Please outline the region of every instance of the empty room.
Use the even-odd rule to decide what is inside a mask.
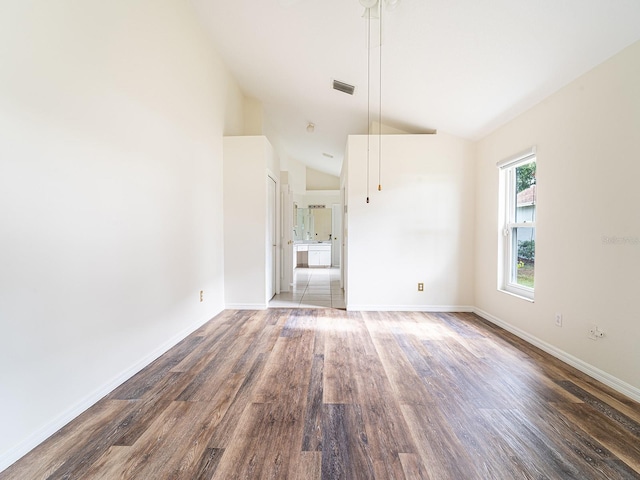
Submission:
[[[451,0],[1,0],[0,17],[0,479],[439,479],[640,479],[640,312],[634,302],[640,290],[640,4],[634,0]]]

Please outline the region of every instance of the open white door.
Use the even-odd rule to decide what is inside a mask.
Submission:
[[[271,300],[276,293],[276,274],[277,270],[276,266],[277,228],[276,206],[277,204],[276,193],[276,181],[268,175],[267,180],[267,234],[266,257],[266,293],[267,301]]]
[[[281,272],[280,292],[289,292],[293,281],[293,271],[294,267],[293,262],[294,249],[293,232],[294,221],[293,214],[293,194],[290,190],[290,185],[283,185],[281,195],[281,216],[282,220],[281,225],[281,265],[282,263]]]
[[[341,249],[342,227],[342,209],[340,204],[332,204],[332,260],[331,262],[333,267],[339,267],[341,263]]]

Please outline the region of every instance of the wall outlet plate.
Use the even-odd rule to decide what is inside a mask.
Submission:
[[[419,292],[423,292],[424,290],[424,283],[420,283],[422,282],[418,283],[418,290]]]
[[[596,341],[596,340],[604,338],[605,336],[604,332],[601,327],[598,326],[594,324],[591,324],[589,328],[588,337],[592,340]]]
[[[562,314],[560,313],[555,313],[555,322],[556,326],[561,327],[562,327]]]

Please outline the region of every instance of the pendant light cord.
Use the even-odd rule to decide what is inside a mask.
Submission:
[[[382,137],[381,129],[382,125],[381,121],[382,101],[382,43],[383,24],[382,26],[383,18],[383,9],[382,0],[377,0],[380,2],[379,15],[379,86],[379,93],[378,132],[378,191],[381,191],[381,160],[382,156],[381,145],[381,135]]]
[[[370,76],[371,38],[371,8],[368,9],[367,32],[367,154],[366,177],[366,204],[370,203],[369,191],[370,175],[370,138],[371,134],[370,111]]]

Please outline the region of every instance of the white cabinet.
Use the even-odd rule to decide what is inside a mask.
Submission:
[[[296,256],[296,262],[298,267],[331,267],[331,256],[332,248],[331,244],[311,244],[307,243],[305,244],[298,244],[295,246]]]
[[[331,245],[309,245],[308,252],[308,263],[309,267],[319,266],[324,267],[331,266]]]

